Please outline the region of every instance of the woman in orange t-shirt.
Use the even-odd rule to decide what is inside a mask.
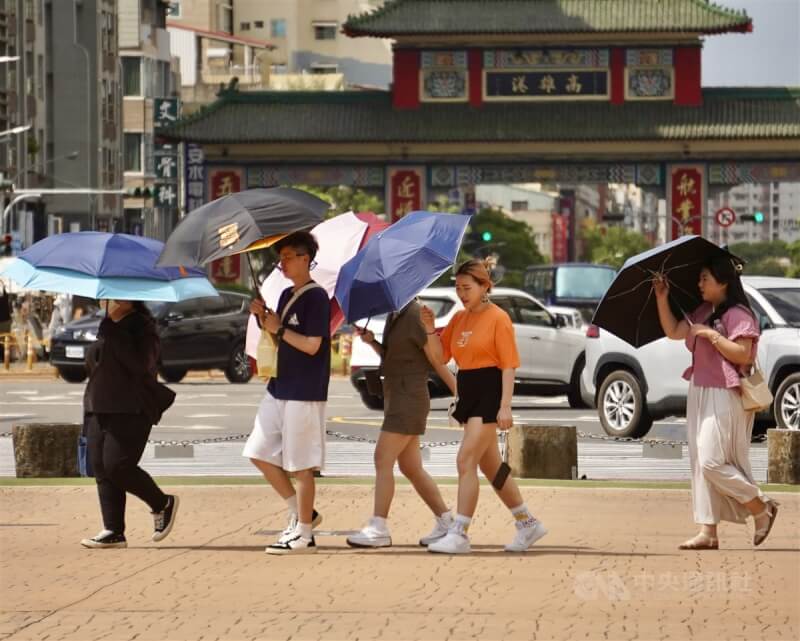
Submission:
[[[458,401],[453,415],[464,427],[464,435],[456,458],[459,477],[457,514],[446,536],[427,547],[430,552],[457,554],[470,552],[468,529],[477,504],[479,492],[478,466],[487,479],[493,479],[503,462],[497,444],[496,429],[508,430],[513,422],[511,408],[515,369],[520,365],[512,322],[507,313],[491,302],[488,297],[492,284],[486,265],[480,260],[470,260],[460,266],[456,273],[456,291],[465,308],[454,316],[440,337],[435,332],[433,311],[423,306],[422,316],[432,356],[444,365],[453,357],[459,369],[457,376]],[[517,530],[515,540],[504,548],[507,552],[522,552],[547,533],[542,523],[530,513],[514,480],[509,477],[497,494],[514,516]]]

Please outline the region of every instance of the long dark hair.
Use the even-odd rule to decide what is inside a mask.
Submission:
[[[745,308],[751,315],[755,316],[743,288],[740,276],[742,264],[729,256],[717,256],[710,259],[704,264],[703,268],[708,270],[716,281],[721,284],[727,285],[726,296],[725,300],[718,306],[707,320],[706,324],[712,327],[731,307],[739,306]]]
[[[151,310],[147,307],[145,303],[141,301],[133,301],[133,311],[143,315],[146,319],[153,320],[153,316]]]

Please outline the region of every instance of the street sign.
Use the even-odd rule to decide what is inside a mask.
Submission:
[[[718,210],[715,214],[715,219],[718,225],[724,227],[728,227],[733,224],[736,220],[736,215],[733,209],[725,207]]]

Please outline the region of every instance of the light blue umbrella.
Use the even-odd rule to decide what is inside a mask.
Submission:
[[[54,268],[36,268],[18,257],[2,272],[2,276],[12,279],[23,288],[76,295],[97,299],[132,300],[174,302],[194,298],[219,296],[216,290],[206,277],[187,277],[174,280],[155,280],[143,278],[113,277],[100,278],[71,270]]]

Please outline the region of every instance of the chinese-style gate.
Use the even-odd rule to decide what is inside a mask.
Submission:
[[[186,210],[232,190],[283,184],[349,185],[384,194],[393,218],[423,206],[436,194],[484,183],[635,183],[666,198],[674,236],[688,231],[701,233],[709,194],[732,185],[762,181],[800,181],[800,93],[786,88],[701,88],[702,36],[752,30],[748,16],[697,0],[498,0],[489,3],[466,0],[389,0],[381,9],[348,19],[343,29],[348,36],[394,39],[393,83],[390,91],[307,92],[248,92],[224,89],[215,104],[162,130],[169,139],[187,141]]]

